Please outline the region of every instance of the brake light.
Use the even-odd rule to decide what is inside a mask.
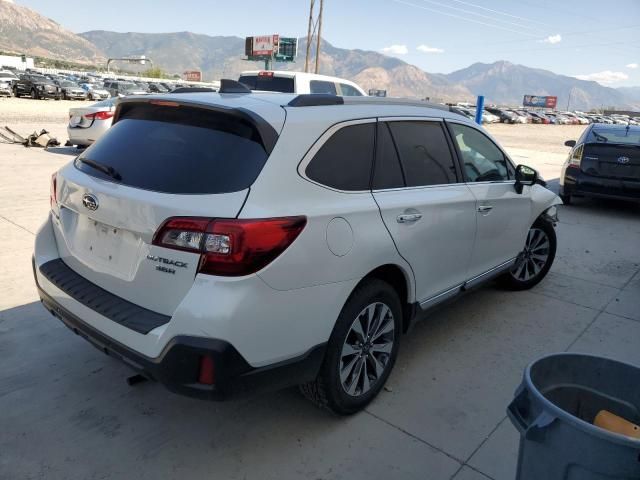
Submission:
[[[51,177],[50,190],[50,207],[53,209],[55,205],[56,207],[57,205],[57,174],[53,173]]]
[[[259,77],[272,77],[274,76],[274,72],[272,71],[260,71],[258,74]]]
[[[197,273],[225,276],[241,276],[250,274],[260,270],[270,263],[289,247],[306,226],[306,216],[259,219],[211,219],[196,217],[188,217],[170,218],[163,224],[155,235],[152,243],[158,246],[201,254]]]
[[[84,115],[85,118],[89,119],[102,120],[106,120],[113,117],[114,116],[114,112],[108,111],[99,111],[101,112],[97,112]]]
[[[582,144],[576,147],[575,147],[570,157],[569,161],[569,165],[580,166],[583,154],[584,146],[584,144]]]

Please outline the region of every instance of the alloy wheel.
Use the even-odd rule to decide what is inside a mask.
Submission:
[[[395,330],[395,320],[391,310],[385,303],[377,302],[366,306],[355,318],[346,336],[341,353],[339,365],[339,375],[342,387],[349,396],[357,397],[366,394],[377,384],[386,370],[390,360],[393,349]]]
[[[511,275],[518,281],[526,282],[537,276],[543,269],[548,261],[550,250],[550,241],[547,234],[542,229],[536,228],[531,228],[528,233],[524,250],[518,256],[514,265],[510,271]]]

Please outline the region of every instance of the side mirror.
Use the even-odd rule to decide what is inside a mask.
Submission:
[[[531,185],[535,184],[539,180],[539,176],[537,171],[527,166],[523,165],[517,165],[515,173],[515,189],[518,194],[522,194],[523,190],[523,186],[527,185]]]
[[[564,145],[571,148],[575,147],[576,143],[576,141],[574,140],[569,140],[565,141]]]

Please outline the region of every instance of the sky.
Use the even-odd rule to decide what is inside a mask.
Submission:
[[[640,86],[640,0],[453,0],[325,0],[322,37],[337,47],[373,50],[400,58],[431,73],[448,73],[476,62],[489,63],[502,60],[596,81],[608,86]],[[190,31],[203,34],[245,36],[278,33],[283,36],[306,36],[310,0],[244,0],[237,2],[217,0],[72,0],[55,1],[51,0],[14,0],[18,4],[27,6],[49,17],[76,33],[97,29],[124,32],[163,32]]]

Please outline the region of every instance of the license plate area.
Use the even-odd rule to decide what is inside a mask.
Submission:
[[[130,231],[112,226],[86,216],[78,214],[68,209],[62,209],[61,214],[61,221],[67,245],[74,256],[94,270],[127,280],[132,280],[138,267],[142,242],[138,235]]]

